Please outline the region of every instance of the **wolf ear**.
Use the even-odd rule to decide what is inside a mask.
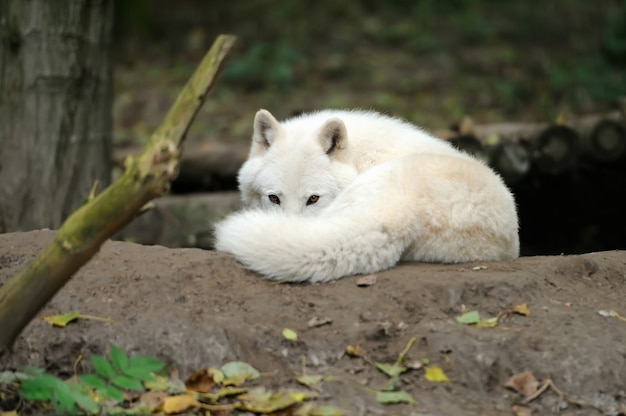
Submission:
[[[320,143],[326,154],[330,156],[339,156],[347,147],[348,141],[347,134],[347,130],[343,121],[338,118],[331,118],[320,128],[319,139]]]
[[[251,156],[259,156],[266,152],[278,136],[282,128],[279,123],[270,112],[264,109],[260,109],[256,114],[254,121],[254,130],[251,148]]]

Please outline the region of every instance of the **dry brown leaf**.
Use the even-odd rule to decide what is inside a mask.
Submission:
[[[141,395],[139,400],[141,404],[151,411],[151,412],[156,413],[155,410],[159,408],[163,404],[164,400],[169,395],[165,392],[159,391],[149,391],[142,394]]]
[[[512,408],[513,414],[516,416],[530,416],[533,414],[532,413],[531,409],[525,406],[517,405],[513,405]]]
[[[527,371],[513,375],[507,382],[505,382],[504,386],[512,389],[523,395],[524,397],[528,397],[536,392],[540,384],[531,372]]]
[[[216,384],[212,376],[207,369],[203,369],[195,372],[189,376],[189,377],[185,382],[185,386],[188,390],[203,393],[208,393]]]
[[[377,282],[377,275],[375,274],[369,274],[371,275],[367,275],[359,277],[356,281],[356,285],[360,287],[365,287],[373,285]]]
[[[511,313],[515,313],[524,316],[528,316],[530,315],[530,311],[528,306],[526,302],[521,304],[515,305],[511,308],[509,312]]]

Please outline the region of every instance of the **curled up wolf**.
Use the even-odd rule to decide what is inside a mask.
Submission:
[[[233,254],[247,267],[272,280],[298,282],[324,282],[351,275],[374,273],[393,267],[400,261],[456,263],[475,261],[493,261],[515,259],[519,253],[518,220],[514,198],[499,176],[482,162],[409,123],[371,111],[351,111],[327,110],[303,115],[279,123],[266,109],[256,113],[250,154],[237,177],[245,209],[228,217],[216,225],[216,249]]]

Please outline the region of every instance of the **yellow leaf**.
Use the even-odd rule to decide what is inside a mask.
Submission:
[[[513,306],[510,310],[511,313],[516,313],[520,315],[526,316],[530,316],[530,311],[528,305],[525,303],[524,303]]]
[[[499,318],[498,316],[490,318],[484,319],[481,318],[479,322],[476,325],[476,327],[489,328],[498,326]]]
[[[314,393],[298,391],[280,391],[273,393],[262,388],[250,390],[248,393],[238,396],[242,403],[237,404],[237,408],[257,413],[272,413],[290,407],[303,401],[309,399],[316,397]]]
[[[54,326],[60,327],[64,327],[71,322],[75,320],[80,316],[79,312],[74,311],[74,312],[67,313],[62,315],[57,315],[47,316],[43,318],[45,321]]]
[[[158,391],[163,392],[168,390],[170,386],[169,385],[168,378],[163,376],[155,375],[152,381],[145,381],[144,386],[150,391]]]
[[[298,336],[296,332],[288,328],[284,328],[282,331],[282,336],[287,340],[292,341],[296,341],[298,340]]]
[[[363,357],[365,356],[365,352],[359,345],[353,346],[354,345],[350,345],[346,346],[346,354],[353,357]]]
[[[186,394],[181,395],[166,397],[163,403],[163,412],[166,414],[171,414],[180,413],[186,411],[195,410],[200,409],[201,405],[192,395]]]
[[[245,373],[243,374],[239,374],[226,378],[223,379],[221,384],[224,386],[232,386],[236,387],[240,386],[246,382],[249,378],[249,374]]]
[[[435,382],[445,382],[449,381],[449,380],[441,368],[438,367],[433,365],[434,366],[425,367],[425,378],[430,381]]]
[[[0,411],[0,416],[19,416],[19,413],[17,411],[13,410],[11,411]]]
[[[54,326],[60,327],[64,327],[71,322],[79,318],[84,319],[94,320],[111,323],[114,321],[109,318],[99,317],[98,316],[84,315],[76,311],[68,313],[61,315],[55,315],[44,317],[43,319],[50,324]]]

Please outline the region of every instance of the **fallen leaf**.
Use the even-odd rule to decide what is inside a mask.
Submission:
[[[296,381],[301,384],[306,386],[309,387],[313,386],[321,382],[323,378],[323,376],[319,375],[308,375],[304,374],[296,378]]]
[[[203,393],[208,393],[214,387],[216,383],[212,376],[207,369],[203,369],[195,372],[189,376],[185,383],[186,388],[191,391]]]
[[[298,340],[298,336],[296,332],[288,328],[284,328],[282,331],[282,334],[283,338],[289,341],[296,341]]]
[[[514,375],[505,382],[504,386],[512,389],[523,395],[524,397],[528,397],[534,394],[537,390],[540,384],[531,372],[528,371],[520,373]]]
[[[163,376],[155,375],[153,380],[144,382],[144,385],[147,390],[154,391],[158,391],[163,392],[168,390],[169,386],[168,378]]]
[[[211,402],[216,403],[224,397],[239,395],[249,392],[249,388],[241,388],[237,387],[227,386],[228,387],[223,387],[212,393],[199,393],[198,397],[202,399],[207,400]]]
[[[518,405],[514,405],[513,404],[512,409],[514,416],[530,416],[533,414],[532,413],[531,409],[525,406]]]
[[[449,380],[441,368],[437,367],[439,366],[431,366],[425,367],[425,372],[424,377],[428,380],[434,382],[448,382]]]
[[[83,315],[76,311],[60,315],[54,315],[43,317],[45,321],[54,326],[60,327],[64,327],[73,321],[77,319],[84,319],[100,321],[110,323],[114,322],[112,319],[108,318],[89,315]]]
[[[345,350],[347,355],[354,357],[364,357],[365,355],[365,351],[358,345],[354,346],[352,345],[348,345]]]
[[[237,374],[230,377],[227,377],[223,379],[221,384],[224,386],[229,386],[238,387],[242,385],[249,379],[250,379],[250,375],[247,373],[240,373],[242,374]]]
[[[397,362],[392,364],[375,362],[374,364],[377,368],[388,376],[393,377],[397,376],[401,374],[407,370],[407,368],[397,363]]]
[[[367,275],[359,277],[356,281],[356,285],[360,287],[365,287],[373,285],[377,282],[377,275],[375,274],[369,274],[371,275]]]
[[[600,310],[599,309],[598,314],[604,317],[613,317],[626,322],[626,318],[623,317],[613,310]]]
[[[329,324],[333,324],[331,319],[326,317],[321,319],[316,317],[312,317],[306,325],[310,328],[318,327]]]
[[[73,311],[75,312],[71,312],[64,314],[60,315],[56,315],[46,316],[43,319],[50,324],[54,326],[60,327],[64,327],[71,322],[75,320],[80,316],[79,312]]]
[[[236,407],[240,409],[258,413],[273,413],[282,410],[309,399],[316,397],[315,393],[300,391],[280,391],[273,393],[261,387],[253,389],[237,397],[242,401]]]
[[[481,319],[480,319],[478,323],[477,322],[476,327],[483,328],[490,328],[495,327],[498,325],[499,321],[499,317],[491,317],[493,318]]]
[[[182,394],[184,395],[171,396],[164,398],[163,405],[163,412],[166,414],[170,414],[181,413],[186,411],[197,410],[202,406],[192,395],[188,394]]]
[[[145,407],[153,413],[159,413],[154,411],[163,405],[165,398],[168,397],[168,394],[162,391],[149,391],[142,394],[139,399],[139,402]]]
[[[341,416],[345,414],[343,410],[341,409],[329,406],[324,406],[318,407],[313,403],[307,402],[294,411],[293,416]]]
[[[455,317],[456,321],[462,324],[468,325],[472,325],[476,324],[481,321],[480,320],[480,316],[478,311],[467,311]]]
[[[488,268],[488,266],[482,265],[478,266],[476,266],[472,267],[472,270],[475,271],[484,270]]]
[[[525,303],[521,303],[523,304],[519,304],[512,307],[509,312],[518,314],[524,316],[528,316],[530,315],[530,311],[528,305]]]
[[[247,375],[247,378],[252,380],[260,377],[260,372],[255,368],[249,364],[245,362],[239,361],[233,361],[223,365],[220,370],[225,378],[229,378],[242,375]]]
[[[411,396],[407,392],[401,391],[376,391],[376,399],[379,403],[383,404],[402,403],[406,403],[413,404],[414,402]]]
[[[390,377],[388,381],[385,384],[380,390],[383,391],[395,391],[398,383],[400,379],[399,375],[395,375],[397,376]]]

